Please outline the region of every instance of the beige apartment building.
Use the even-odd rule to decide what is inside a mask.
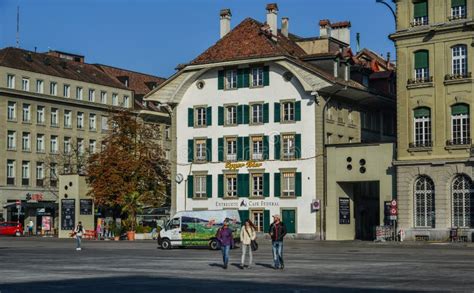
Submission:
[[[108,120],[109,112],[113,107],[130,108],[146,119],[165,124],[169,119],[165,113],[157,111],[156,107],[144,104],[136,98],[136,91],[143,96],[137,84],[147,82],[150,90],[164,79],[123,70],[120,75],[104,70],[104,65],[85,64],[83,56],[56,51],[45,53],[37,53],[15,48],[5,48],[0,51],[0,217],[6,220],[15,220],[19,217],[15,202],[20,199],[22,207],[20,215],[20,221],[33,220],[37,227],[41,225],[41,217],[46,216],[55,218],[58,204],[58,175],[70,173],[73,168],[60,159],[72,153],[80,155],[99,150],[101,146],[101,141],[108,129]]]
[[[397,8],[397,31],[389,37],[396,42],[397,56],[397,91],[398,149],[395,164],[397,171],[397,195],[399,202],[399,227],[405,230],[408,239],[445,240],[449,238],[450,230],[454,228],[465,228],[465,236],[472,237],[468,230],[474,228],[474,213],[473,158],[471,134],[473,126],[470,122],[470,110],[473,105],[473,85],[472,72],[474,51],[473,47],[474,29],[474,0],[397,0],[396,4]]]

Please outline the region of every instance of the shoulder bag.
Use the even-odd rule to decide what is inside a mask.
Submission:
[[[258,242],[257,244],[256,240],[252,240],[252,238],[250,234],[246,228],[244,226],[244,229],[251,240],[250,245],[252,251],[254,251],[258,250]]]

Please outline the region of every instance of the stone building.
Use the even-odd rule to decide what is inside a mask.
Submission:
[[[397,170],[397,196],[399,203],[399,227],[405,230],[408,239],[447,240],[451,228],[474,228],[474,210],[472,152],[470,109],[473,105],[473,92],[472,71],[474,51],[472,44],[474,33],[473,19],[474,15],[474,1],[470,0],[397,0],[396,4],[397,8],[397,30],[389,37],[396,42],[397,56],[397,109],[398,131],[397,136],[398,146],[397,157],[394,163]]]

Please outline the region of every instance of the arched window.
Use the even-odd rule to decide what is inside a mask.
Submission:
[[[432,147],[431,128],[431,120],[430,109],[426,107],[419,107],[414,110],[414,142],[413,147]]]
[[[454,76],[458,76],[463,77],[467,76],[467,46],[465,45],[457,45],[452,47],[452,73]]]
[[[414,53],[414,63],[415,77],[416,81],[421,82],[426,82],[430,80],[429,69],[429,51],[427,50],[421,50]]]
[[[451,141],[453,145],[462,145],[471,144],[470,135],[470,127],[469,106],[466,104],[456,104],[451,107],[451,112],[452,134],[452,141]]]
[[[421,176],[415,181],[414,200],[414,217],[415,227],[428,227],[435,228],[435,194],[434,183],[429,177],[425,176]]]
[[[473,184],[470,178],[465,175],[459,175],[455,177],[452,186],[452,227],[469,227],[473,226],[471,221],[474,211],[472,206],[473,196]]]

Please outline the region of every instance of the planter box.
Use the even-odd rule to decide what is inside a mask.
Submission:
[[[136,233],[135,235],[135,239],[138,240],[152,240],[152,238],[151,233]]]

